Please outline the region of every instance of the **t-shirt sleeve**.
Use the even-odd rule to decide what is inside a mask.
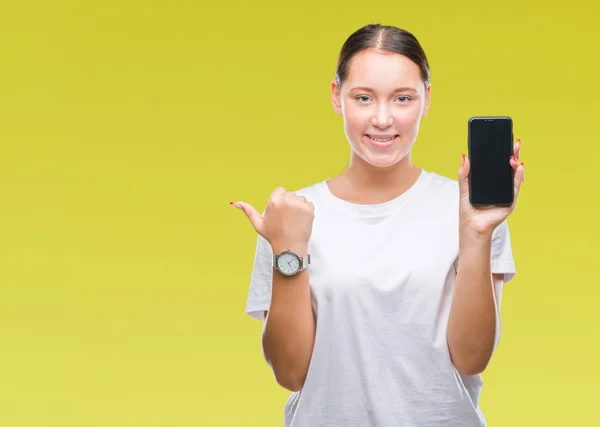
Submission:
[[[257,241],[251,278],[248,296],[246,304],[246,314],[256,319],[264,321],[264,311],[268,311],[270,306],[271,298],[273,268],[272,261],[273,255],[270,243],[259,234]]]
[[[507,221],[505,219],[494,231],[492,238],[491,263],[491,272],[495,274],[504,274],[504,283],[506,283],[513,279],[516,274],[515,264],[513,256],[509,229]]]

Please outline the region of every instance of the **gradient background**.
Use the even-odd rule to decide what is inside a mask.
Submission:
[[[0,8],[0,427],[281,426],[283,406],[289,393],[278,386],[261,356],[260,341],[261,324],[243,314],[257,237],[242,213],[229,206],[229,200],[246,200],[262,210],[271,191],[280,184],[292,191],[342,172],[350,156],[340,117],[333,114],[328,91],[339,49],[348,35],[364,24],[378,22],[407,28],[419,38],[430,60],[432,72],[432,104],[413,153],[417,165],[454,178],[466,145],[467,119],[473,115],[512,115],[528,175],[516,210],[509,220],[518,275],[503,294],[503,340],[485,376],[482,406],[491,426],[600,426],[597,401],[600,378],[598,252],[598,108],[600,67],[596,55],[600,50],[599,9],[589,1],[537,3],[512,0],[482,4],[474,1],[383,2],[271,2],[113,1],[5,1]]]

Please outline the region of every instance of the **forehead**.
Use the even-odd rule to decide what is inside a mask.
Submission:
[[[405,56],[397,53],[389,52],[384,52],[370,49],[358,53],[352,59],[349,65],[348,75],[346,80],[348,89],[358,86],[364,86],[384,90],[387,88],[394,88],[407,86],[418,90],[421,80],[420,69],[415,63]]]

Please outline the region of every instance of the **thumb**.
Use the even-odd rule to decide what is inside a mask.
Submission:
[[[470,162],[468,158],[463,153],[462,157],[462,161],[461,166],[458,171],[458,182],[460,195],[463,196],[468,195],[469,191],[469,184],[468,177],[470,169]]]
[[[250,221],[252,226],[258,234],[263,235],[263,228],[264,230],[263,222],[263,218],[261,214],[253,207],[249,204],[244,202],[239,201],[237,202],[230,202],[230,204],[238,209],[242,210],[246,215]]]

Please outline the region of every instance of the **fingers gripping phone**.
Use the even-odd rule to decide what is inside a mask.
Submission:
[[[513,154],[513,123],[511,117],[482,116],[470,118],[468,122],[468,152],[470,162],[469,183],[469,195],[470,203],[474,206],[510,206],[514,199],[514,171],[510,164],[510,158]]]

